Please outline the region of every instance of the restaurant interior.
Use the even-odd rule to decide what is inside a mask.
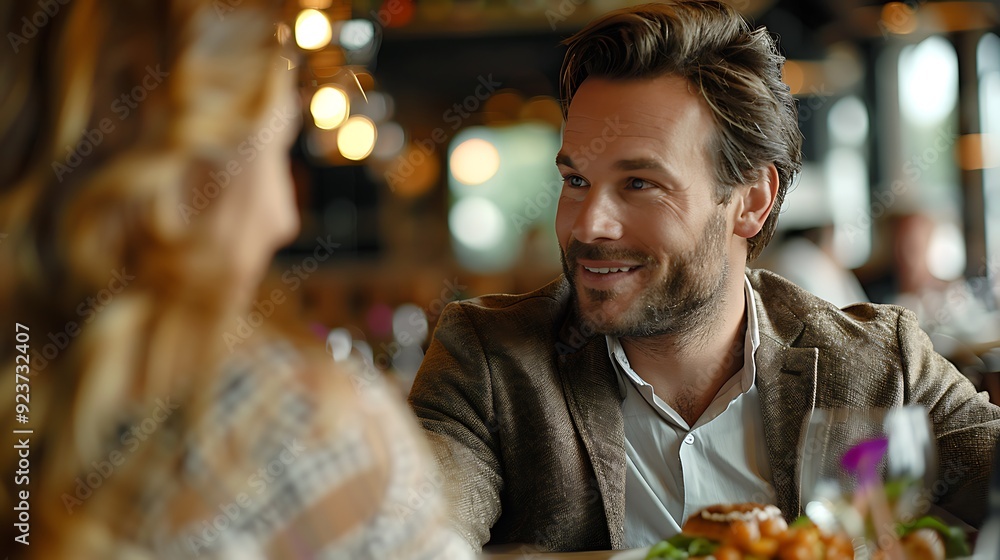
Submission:
[[[375,365],[407,391],[439,315],[448,302],[489,293],[522,293],[542,286],[562,272],[552,223],[562,182],[552,161],[560,143],[561,112],[556,83],[565,39],[599,14],[633,3],[614,0],[301,0],[293,34],[302,51],[304,126],[293,151],[293,171],[303,226],[298,239],[278,254],[258,295],[259,310],[277,289],[286,297],[272,311],[278,318],[308,326],[338,360],[354,352]],[[775,35],[786,58],[784,79],[797,99],[805,162],[800,180],[789,191],[774,240],[753,266],[771,269],[842,306],[859,301],[900,304],[914,310],[939,351],[1000,403],[1000,22],[1000,3],[974,1],[734,0],[736,8]]]

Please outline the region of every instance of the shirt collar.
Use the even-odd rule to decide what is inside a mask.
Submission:
[[[755,293],[750,282],[748,277],[744,274],[744,280],[746,308],[746,317],[747,323],[744,348],[750,348],[749,352],[744,351],[743,392],[747,392],[754,385],[756,374],[755,354],[760,344],[760,340]]]
[[[744,367],[740,370],[741,380],[741,393],[747,393],[755,384],[756,371],[755,354],[760,342],[755,294],[748,277],[744,275],[746,326],[744,349],[750,348],[750,352],[744,351]],[[631,367],[618,337],[611,335],[606,335],[609,357],[622,373],[638,388],[646,387],[651,388]],[[624,399],[626,392],[623,376],[619,376],[619,388]]]

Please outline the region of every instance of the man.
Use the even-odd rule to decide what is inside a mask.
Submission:
[[[1000,412],[933,349],[912,315],[898,308],[860,305],[841,311],[775,275],[746,269],[772,236],[784,193],[800,169],[800,138],[792,96],[780,80],[781,57],[764,29],[752,31],[734,11],[718,1],[680,1],[625,9],[603,17],[569,40],[560,83],[567,109],[563,145],[555,160],[564,178],[556,222],[565,275],[535,292],[518,296],[490,296],[451,305],[444,311],[409,398],[445,470],[456,525],[473,545],[523,543],[560,551],[640,547],[675,533],[691,513],[712,503],[754,501],[778,504],[788,518],[797,515],[812,488],[799,489],[799,444],[804,422],[814,408],[925,406],[934,425],[944,488],[930,497],[972,524],[982,520],[992,449],[1000,430]],[[847,444],[832,440],[830,453],[841,453]]]

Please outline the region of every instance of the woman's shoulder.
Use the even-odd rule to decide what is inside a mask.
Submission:
[[[258,442],[279,438],[295,437],[313,439],[326,439],[336,434],[355,430],[360,417],[367,415],[390,399],[382,373],[357,361],[336,362],[317,345],[311,346],[279,338],[270,338],[228,357],[207,389],[210,393],[205,400],[204,414],[195,432],[228,432]]]
[[[402,525],[399,512],[413,489],[432,482],[440,486],[433,464],[401,397],[389,390],[380,372],[355,362],[337,362],[322,353],[277,338],[231,356],[208,386],[202,414],[187,425],[179,488],[172,495],[170,508],[186,507],[185,521],[166,530],[167,552],[208,554],[249,546],[271,552],[283,548],[292,523],[309,532],[310,541],[336,547],[368,546],[373,533],[386,542],[398,540],[401,547],[409,540],[407,525],[421,519],[432,528],[439,523],[431,509]],[[314,524],[303,520],[322,520],[322,531],[313,535]],[[424,538],[442,538],[434,531]]]

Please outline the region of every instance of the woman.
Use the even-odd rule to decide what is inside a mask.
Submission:
[[[279,2],[264,0],[125,2],[75,0],[68,4],[27,0],[3,4],[0,17],[12,47],[0,50],[0,234],[0,305],[4,406],[15,407],[2,420],[15,442],[3,445],[3,495],[5,549],[29,558],[417,558],[466,557],[460,538],[443,528],[439,480],[404,408],[367,372],[334,371],[323,353],[277,335],[266,323],[232,338],[274,250],[293,238],[298,225],[286,157],[297,132],[299,112],[291,52],[277,40],[275,23],[287,15]]]

